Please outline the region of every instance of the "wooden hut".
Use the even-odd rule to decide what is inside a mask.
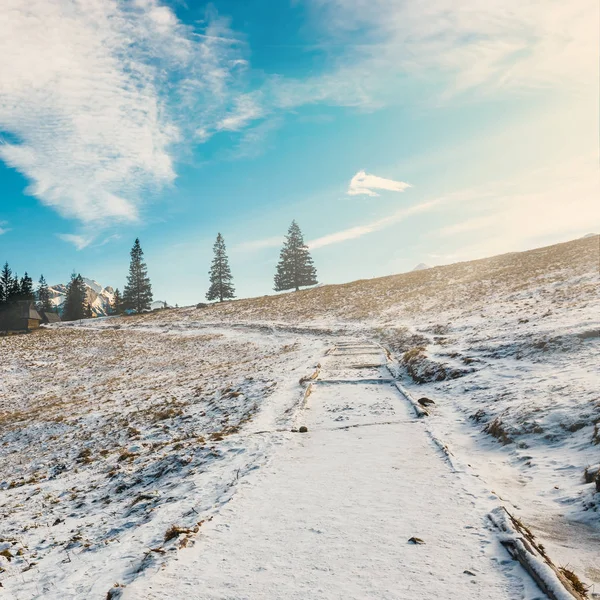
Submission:
[[[30,331],[39,328],[42,318],[33,303],[25,301],[17,302],[15,314],[15,329],[18,330]]]
[[[41,324],[51,324],[61,322],[61,319],[59,314],[55,312],[49,311],[38,311],[41,317]]]

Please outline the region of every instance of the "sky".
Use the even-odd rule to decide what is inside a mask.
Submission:
[[[207,4],[193,0],[2,0],[0,18],[0,260],[36,279],[43,273],[50,284],[66,282],[73,270],[106,286],[124,287],[132,242],[140,237],[156,299],[186,305],[203,301],[216,233],[224,235],[238,297],[270,294],[282,240],[293,218],[298,222],[315,261],[320,283],[337,283],[408,271],[420,262],[433,266],[548,245],[600,231],[598,23],[600,18],[598,0],[485,0],[412,2],[408,0],[223,0]]]

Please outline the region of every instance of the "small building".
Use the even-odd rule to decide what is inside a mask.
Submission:
[[[57,312],[47,311],[38,311],[41,317],[41,324],[50,324],[62,322],[60,316]]]
[[[18,329],[29,331],[39,328],[42,318],[33,303],[25,301],[17,302],[17,312],[16,314]]]
[[[27,332],[33,330],[38,329],[42,319],[35,306],[32,302],[26,301],[19,301],[2,312],[0,316],[0,330],[8,333],[15,332]]]

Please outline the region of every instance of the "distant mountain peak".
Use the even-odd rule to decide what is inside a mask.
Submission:
[[[414,270],[412,271],[417,271],[431,268],[432,267],[424,263],[420,263],[412,269]]]
[[[111,305],[114,297],[114,290],[111,286],[104,287],[96,281],[88,278],[82,277],[86,290],[87,302],[91,305],[93,316],[105,316],[109,314]],[[57,284],[49,287],[51,303],[61,312],[66,298],[67,284]]]

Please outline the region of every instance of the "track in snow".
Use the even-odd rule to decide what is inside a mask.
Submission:
[[[232,501],[209,523],[202,528],[194,548],[182,551],[162,569],[145,575],[123,590],[125,599],[300,599],[480,599],[525,598],[523,571],[508,559],[493,533],[484,527],[488,499],[476,497],[448,467],[398,391],[389,382],[384,351],[371,343],[339,343],[323,360],[322,369],[298,423],[308,426],[307,434],[289,434],[268,465],[244,479]],[[424,539],[425,545],[412,545],[407,541],[414,536]]]

